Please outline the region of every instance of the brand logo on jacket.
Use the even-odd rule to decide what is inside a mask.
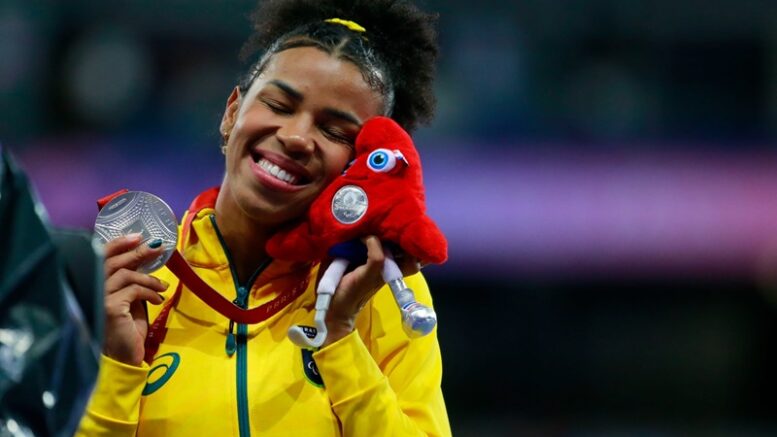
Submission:
[[[151,395],[162,387],[173,375],[177,369],[181,361],[179,353],[171,352],[156,356],[152,363],[153,367],[149,371],[147,379],[147,383],[142,393],[143,396]]]
[[[301,349],[303,367],[303,371],[306,378],[310,383],[317,387],[322,388],[324,387],[324,382],[320,375],[313,357],[313,351],[306,349]],[[317,328],[310,326],[301,326],[305,335],[309,338],[314,338],[317,333]]]

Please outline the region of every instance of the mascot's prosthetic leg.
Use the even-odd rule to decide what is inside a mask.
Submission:
[[[447,258],[447,242],[433,221],[426,215],[420,158],[409,135],[390,118],[376,117],[366,122],[356,140],[355,159],[342,175],[330,184],[313,203],[303,221],[273,236],[267,244],[268,253],[275,258],[299,261],[319,261],[330,255],[334,259],[321,278],[317,291],[315,322],[318,333],[310,340],[301,327],[295,326],[289,329],[289,338],[300,347],[316,348],[322,346],[327,334],[325,320],[328,307],[336,288],[350,263],[364,258],[363,249],[357,238],[374,234],[383,241],[385,257],[383,279],[389,286],[400,309],[404,330],[411,338],[429,334],[436,324],[436,315],[432,309],[416,302],[412,291],[405,285],[401,272],[394,259],[389,244],[396,245],[406,253],[425,263],[443,263]]]
[[[412,338],[423,336],[431,332],[436,325],[436,315],[433,309],[416,301],[413,291],[405,285],[402,274],[393,257],[391,250],[385,244],[383,248],[385,257],[383,272],[383,279],[389,286],[400,310],[405,333]],[[317,331],[314,338],[309,338],[301,326],[292,326],[288,333],[290,339],[299,346],[316,348],[321,346],[326,339],[327,331],[325,320],[331,299],[343,275],[351,261],[344,257],[337,257],[331,263],[322,276],[317,289],[316,312],[314,318],[314,323]]]

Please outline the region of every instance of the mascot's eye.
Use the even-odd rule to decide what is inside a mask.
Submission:
[[[396,166],[396,158],[393,152],[387,149],[377,149],[370,154],[368,158],[368,164],[369,168],[376,172],[389,172]]]

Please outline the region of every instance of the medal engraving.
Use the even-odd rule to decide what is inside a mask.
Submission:
[[[155,195],[146,192],[132,191],[120,195],[113,199],[100,210],[95,223],[95,237],[104,244],[116,238],[133,233],[141,233],[141,245],[158,238],[162,240],[163,253],[157,258],[141,266],[136,270],[142,273],[150,273],[162,267],[170,257],[175,249],[177,242],[177,220],[171,208],[163,201]]]
[[[334,196],[331,209],[334,216],[341,224],[353,224],[362,218],[367,211],[368,203],[368,199],[366,194],[360,187],[353,185],[348,185],[339,189]]]

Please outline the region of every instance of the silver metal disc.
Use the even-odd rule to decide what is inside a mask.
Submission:
[[[144,273],[150,273],[162,267],[170,257],[175,249],[177,242],[177,220],[171,208],[157,196],[146,192],[132,191],[117,196],[102,208],[98,214],[95,224],[95,237],[104,244],[116,238],[133,233],[141,233],[142,244],[146,244],[150,241],[156,239],[162,239],[163,252],[159,257],[139,267],[137,271]]]
[[[366,212],[368,207],[368,199],[366,193],[360,187],[353,185],[348,185],[339,189],[334,195],[331,207],[332,213],[337,220],[343,224],[353,224],[362,218]]]

